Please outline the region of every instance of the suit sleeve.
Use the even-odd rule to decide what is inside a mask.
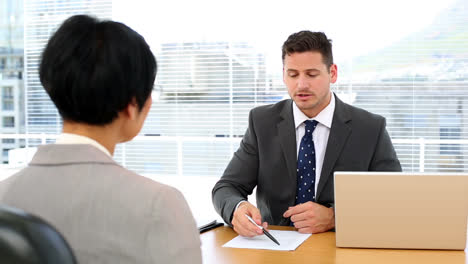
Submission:
[[[257,184],[258,166],[258,149],[257,138],[253,121],[254,117],[254,113],[252,110],[249,115],[249,125],[237,151],[234,154],[224,173],[219,181],[215,185],[212,191],[212,198],[213,204],[216,210],[221,216],[227,224],[231,225],[232,215],[235,208],[238,203],[243,200],[247,200],[247,196],[250,195]]]
[[[393,145],[389,135],[386,129],[386,123],[385,119],[382,119],[379,136],[375,149],[374,155],[370,165],[369,171],[395,171],[399,172],[403,170],[402,169],[400,163],[398,159]]]

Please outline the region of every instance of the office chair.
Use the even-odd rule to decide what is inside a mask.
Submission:
[[[27,213],[19,209],[6,206],[0,206],[0,263],[11,263],[34,264],[42,263],[53,264],[68,264],[77,263],[76,259],[70,247],[61,234],[48,223],[36,216]]]

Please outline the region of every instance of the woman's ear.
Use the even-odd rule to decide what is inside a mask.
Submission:
[[[137,118],[139,111],[139,109],[138,104],[137,104],[135,99],[132,99],[132,100],[122,111],[125,116],[130,120],[134,120]]]

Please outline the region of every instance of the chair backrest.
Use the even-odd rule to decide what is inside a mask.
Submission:
[[[0,263],[19,263],[30,264],[34,263],[62,264],[77,263],[76,259],[70,247],[62,235],[53,227],[42,219],[16,208],[5,206],[0,206]]]

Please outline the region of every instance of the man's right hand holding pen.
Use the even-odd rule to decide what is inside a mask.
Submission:
[[[249,215],[257,224],[263,226],[266,230],[269,224],[266,222],[261,223],[261,218],[260,211],[253,205],[247,201],[245,201],[240,203],[236,210],[234,211],[232,220],[231,222],[235,231],[240,235],[246,237],[252,237],[260,235],[263,235],[263,230],[259,228],[249,221],[245,215]]]

